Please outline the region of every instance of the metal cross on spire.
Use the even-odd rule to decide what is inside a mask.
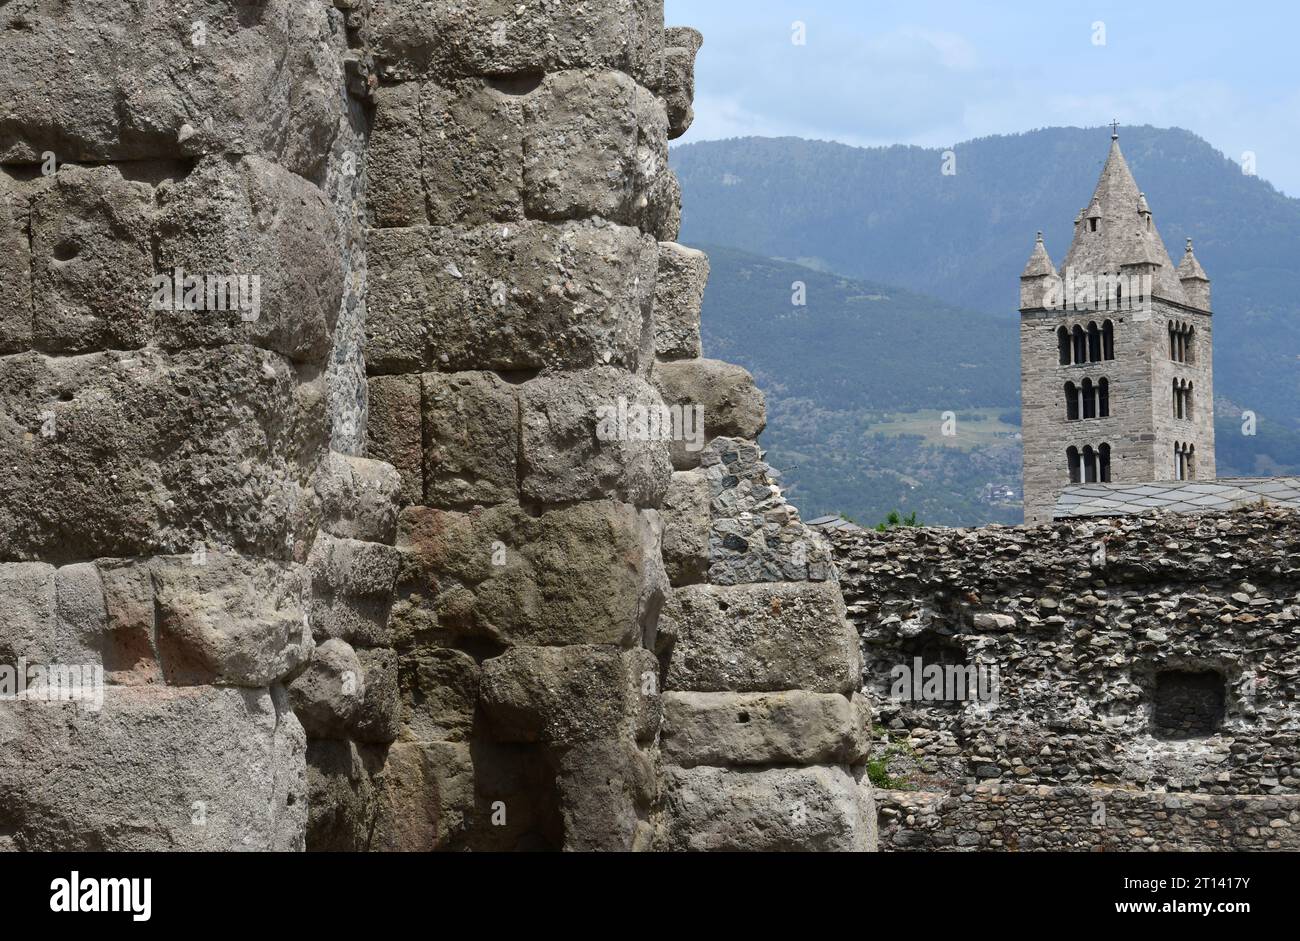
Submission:
[[[1113,119],[1111,123],[1112,131],[1112,140],[1118,140],[1118,121]]]

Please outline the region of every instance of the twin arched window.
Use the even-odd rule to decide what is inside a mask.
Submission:
[[[1195,448],[1194,444],[1174,442],[1174,457],[1175,479],[1181,481],[1196,479],[1196,467]]]
[[[1169,338],[1170,360],[1175,362],[1191,364],[1195,363],[1195,327],[1179,322],[1171,321],[1168,326]]]
[[[1173,416],[1177,419],[1193,419],[1193,382],[1183,379],[1174,379],[1173,384]]]
[[[1083,419],[1106,418],[1110,416],[1109,395],[1109,379],[1102,377],[1095,384],[1091,378],[1086,378],[1078,386],[1072,381],[1065,382],[1064,389],[1066,405],[1066,417],[1068,421]]]
[[[1094,320],[1085,327],[1077,324],[1071,329],[1061,325],[1057,332],[1058,342],[1058,356],[1060,365],[1082,365],[1088,363],[1114,360],[1114,326],[1112,321],[1107,319],[1099,326]]]
[[[1111,483],[1111,449],[1109,443],[1102,443],[1095,449],[1090,445],[1085,445],[1082,449],[1072,446],[1067,449],[1067,463],[1070,483]]]

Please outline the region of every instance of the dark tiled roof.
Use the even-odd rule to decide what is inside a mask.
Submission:
[[[1058,519],[1077,517],[1131,515],[1159,509],[1169,512],[1191,513],[1234,509],[1263,502],[1300,509],[1300,477],[1278,477],[1274,478],[1222,478],[1211,481],[1177,481],[1071,485],[1061,493],[1054,510],[1054,517]]]

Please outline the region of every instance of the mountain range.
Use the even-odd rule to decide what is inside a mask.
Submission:
[[[683,242],[709,250],[714,266],[702,313],[706,354],[750,367],[769,396],[770,419],[765,441],[804,513],[843,512],[869,523],[892,509],[918,510],[924,521],[953,525],[1019,521],[1019,510],[1008,494],[1019,487],[1017,281],[1039,229],[1058,266],[1068,247],[1074,217],[1090,195],[1109,145],[1109,129],[1050,128],[1017,135],[977,139],[945,150],[902,146],[868,149],[807,140],[748,138],[683,145],[671,153],[684,193]],[[1186,130],[1143,127],[1122,130],[1121,144],[1174,259],[1188,235],[1213,282],[1217,447],[1220,475],[1294,473],[1300,470],[1300,253],[1300,201],[1286,197]],[[1258,414],[1257,436],[1243,436],[1241,412]],[[956,434],[937,433],[945,412],[955,416]]]

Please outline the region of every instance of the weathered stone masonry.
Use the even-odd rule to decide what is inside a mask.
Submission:
[[[1138,516],[1056,524],[1049,527],[966,530],[899,529],[886,533],[838,531],[833,538],[850,614],[862,638],[865,690],[882,733],[873,755],[905,790],[878,790],[882,846],[895,849],[998,848],[1296,848],[1300,817],[1300,725],[1295,683],[1300,666],[1300,520],[1287,509],[1254,509],[1225,514]],[[890,669],[915,659],[998,669],[997,704],[908,702],[890,697]]]
[[[0,100],[0,445],[14,482],[0,497],[0,577],[12,602],[0,615],[0,655],[37,661],[102,664],[108,684],[103,711],[40,702],[0,703],[0,841],[16,848],[408,849],[871,848],[874,839],[857,650],[824,544],[797,521],[752,441],[763,426],[762,399],[744,370],[700,358],[698,318],[708,259],[675,244],[681,200],[665,149],[690,124],[697,32],[664,28],[656,0],[555,3],[270,0],[254,5],[13,2],[0,7],[0,54],[11,67]],[[150,276],[174,271],[261,275],[261,315],[151,308]],[[597,435],[597,412],[618,402],[704,406],[704,446]]]

